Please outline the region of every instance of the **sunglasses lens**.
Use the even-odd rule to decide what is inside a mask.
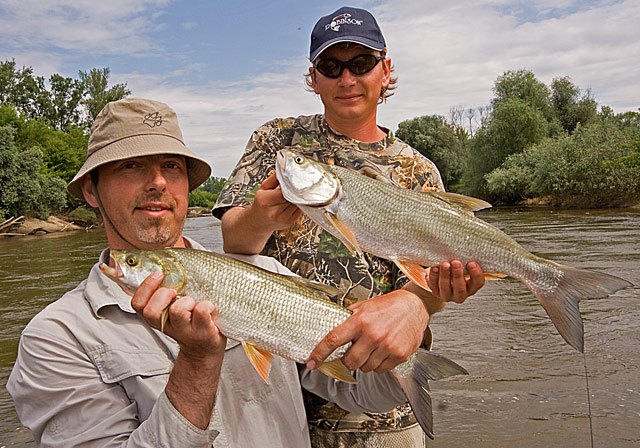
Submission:
[[[340,61],[333,59],[324,59],[319,61],[318,61],[316,65],[316,69],[322,74],[327,77],[331,78],[335,78],[339,76],[342,72],[341,68]]]
[[[349,68],[353,74],[357,75],[361,75],[366,73],[373,69],[379,60],[373,55],[369,54],[364,54],[356,57],[350,60]]]

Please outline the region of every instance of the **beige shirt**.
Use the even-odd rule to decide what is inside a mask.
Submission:
[[[237,342],[229,340],[222,368],[216,403],[209,428],[201,431],[183,417],[167,399],[164,390],[179,348],[174,340],[147,325],[131,308],[129,296],[102,274],[96,264],[85,281],[38,314],[22,332],[17,359],[7,385],[22,423],[31,429],[38,445],[50,447],[90,446],[183,447],[310,447],[297,363],[274,357],[269,386],[256,373]],[[355,386],[339,384],[319,373],[300,367],[303,383],[317,393],[354,410],[391,409],[404,399],[400,388],[390,375],[358,374],[359,385]],[[288,271],[272,259],[254,255],[243,260],[280,272]]]

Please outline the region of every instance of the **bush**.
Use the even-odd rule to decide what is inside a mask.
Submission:
[[[50,178],[41,173],[42,163],[42,152],[36,148],[21,150],[16,146],[14,139],[15,130],[10,126],[0,126],[0,218],[9,216],[32,215],[45,219],[51,214],[58,212],[65,206],[67,197],[66,184],[62,179],[55,177]]]
[[[98,217],[94,209],[83,205],[71,211],[68,215],[68,219],[76,223],[84,225],[92,224],[98,221]]]
[[[640,197],[640,168],[630,165],[610,163],[611,160],[626,159],[634,153],[631,144],[640,132],[637,128],[622,128],[611,120],[600,119],[593,124],[585,127],[578,126],[571,136],[566,135],[557,139],[547,139],[526,149],[523,153],[509,157],[502,166],[486,176],[487,187],[491,193],[510,201],[537,196],[550,196],[559,203],[585,207],[609,207],[625,205],[637,201]]]
[[[220,193],[215,194],[201,189],[202,188],[197,188],[189,193],[189,206],[194,207],[199,207],[212,208],[214,205]]]

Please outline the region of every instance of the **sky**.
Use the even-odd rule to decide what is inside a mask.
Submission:
[[[227,177],[237,162],[253,130],[273,118],[323,112],[319,98],[304,89],[303,75],[308,69],[310,34],[316,20],[345,5],[366,8],[374,14],[384,34],[399,82],[395,95],[379,108],[378,123],[395,131],[399,122],[419,116],[439,114],[448,117],[452,107],[476,108],[489,105],[495,80],[506,71],[527,69],[548,86],[554,78],[568,76],[585,93],[588,89],[599,105],[608,105],[617,113],[640,108],[640,2],[636,0],[449,0],[394,0],[337,2],[239,0],[222,2],[218,0],[111,0],[103,3],[92,0],[0,0],[0,61],[14,59],[18,67],[32,67],[35,73],[47,78],[54,73],[77,78],[79,70],[110,67],[110,84],[126,83],[133,96],[164,101],[176,110],[187,146],[211,163],[215,177]]]

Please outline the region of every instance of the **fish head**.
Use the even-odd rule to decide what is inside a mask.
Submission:
[[[339,195],[340,187],[340,182],[337,176],[330,170],[328,165],[319,162],[286,148],[277,152],[276,169],[276,176],[280,184],[283,195],[286,200],[294,204],[315,207],[324,206],[328,204]]]
[[[173,289],[180,293],[185,289],[187,277],[183,267],[179,260],[169,253],[164,251],[120,250],[110,250],[110,256],[114,263],[113,267],[101,262],[100,270],[109,278],[117,283],[126,293],[133,295],[142,282],[152,273],[156,271],[162,271],[164,276],[161,286]]]

